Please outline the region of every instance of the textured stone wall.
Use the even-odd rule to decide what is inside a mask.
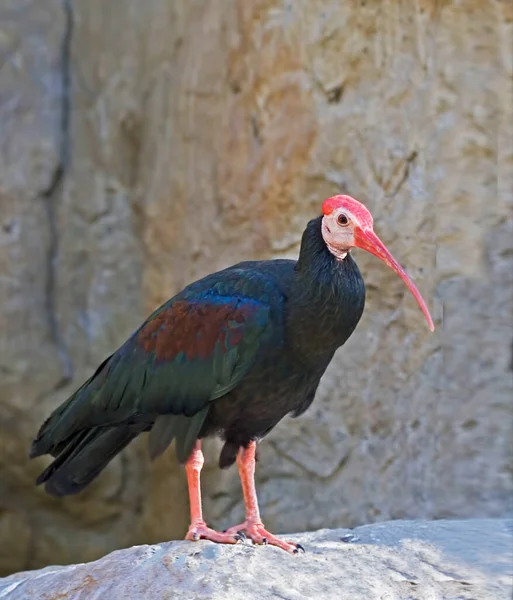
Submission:
[[[400,280],[374,257],[355,253],[368,287],[367,309],[357,331],[333,362],[310,411],[298,420],[285,419],[262,445],[258,474],[260,496],[266,524],[278,531],[344,526],[394,518],[500,516],[511,510],[512,473],[513,94],[512,83],[513,5],[506,0],[387,1],[271,0],[0,0],[0,522],[1,574],[46,564],[87,561],[118,547],[179,537],[186,528],[187,504],[184,478],[171,453],[150,465],[144,438],[130,446],[82,496],[57,501],[32,485],[45,460],[27,462],[27,446],[43,418],[87,377],[107,353],[115,349],[152,309],[195,278],[243,258],[296,257],[301,230],[325,197],[344,190],[365,202],[374,214],[376,231],[413,276],[437,319],[437,332],[430,336],[416,305]],[[241,518],[242,502],[235,469],[220,473],[216,467],[217,441],[206,444],[205,502],[208,519],[221,528]]]

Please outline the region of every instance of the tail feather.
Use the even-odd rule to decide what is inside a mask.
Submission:
[[[47,454],[58,456],[75,437],[78,431],[93,424],[90,423],[94,397],[103,390],[108,371],[108,365],[114,355],[111,355],[99,366],[94,374],[75,392],[63,403],[55,409],[51,415],[44,421],[31,445],[28,457],[33,458]]]
[[[171,414],[159,415],[156,420],[151,429],[149,437],[149,447],[150,457],[154,459],[163,453],[174,439],[176,438],[175,448],[177,457],[180,463],[185,463],[189,456],[199,435],[207,414],[209,406],[207,406],[192,417],[188,417],[184,415],[175,415]]]
[[[143,424],[138,425],[106,427],[95,427],[75,434],[53,462],[36,480],[37,485],[44,483],[46,492],[53,496],[61,496],[77,494],[90,484],[116,455],[125,447],[145,428]]]
[[[141,410],[140,402],[146,379],[145,366],[138,370],[128,369],[123,362],[123,352],[121,348],[101,364],[91,378],[87,381],[49,416],[40,428],[30,448],[29,457],[34,458],[48,453],[56,458],[37,479],[36,484],[45,484],[46,491],[53,496],[75,495],[84,489],[94,480],[113,458],[141,432],[150,431],[150,455],[155,457],[164,452],[172,440],[176,439],[176,453],[180,462],[185,462],[190,454],[199,435],[208,411],[208,405],[192,415],[158,415],[147,408]]]
[[[119,408],[119,403],[126,397],[133,396],[135,391],[128,388],[129,377],[122,367],[112,374],[112,369],[119,365],[119,355],[113,354],[104,360],[93,375],[80,388],[58,407],[52,413],[39,429],[37,435],[30,448],[29,455],[31,459],[47,453],[57,457],[76,436],[80,431],[98,426],[109,426],[120,425],[139,419],[132,402],[127,402],[125,406]],[[114,400],[115,408],[106,409],[105,405],[109,404],[110,400]],[[116,389],[118,393],[113,396]]]

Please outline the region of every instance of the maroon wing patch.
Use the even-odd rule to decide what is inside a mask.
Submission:
[[[143,326],[137,336],[137,344],[148,353],[153,353],[158,360],[170,361],[183,352],[188,360],[206,359],[213,355],[217,342],[223,351],[227,351],[241,342],[244,335],[243,325],[262,309],[258,302],[241,300],[234,298],[223,298],[222,302],[209,300],[197,301],[177,300],[170,306],[162,310]]]

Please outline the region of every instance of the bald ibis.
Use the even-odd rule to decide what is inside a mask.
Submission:
[[[31,458],[50,453],[54,460],[37,479],[53,497],[81,492],[127,444],[142,432],[149,432],[149,449],[152,459],[160,455],[175,440],[176,455],[185,466],[190,499],[191,524],[185,539],[194,540],[202,538],[221,543],[234,543],[246,537],[258,544],[270,544],[296,554],[300,548],[297,544],[279,539],[264,528],[259,512],[254,480],[256,443],[272,430],[286,414],[301,415],[312,403],[320,380],[336,350],[346,342],[358,323],[364,309],[365,289],[363,280],[350,250],[359,247],[377,256],[398,274],[415,297],[432,332],[435,328],[427,307],[413,282],[374,232],[372,215],[362,204],[349,196],[339,195],[323,201],[322,215],[310,221],[303,233],[298,261],[280,260],[242,262],[192,283],[150,315],[126,342],[99,366],[94,374],[43,423],[30,449]],[[200,473],[204,460],[201,448],[202,438],[218,435],[224,440],[218,464],[223,469],[237,462],[246,510],[245,522],[220,533],[206,526],[201,510]]]

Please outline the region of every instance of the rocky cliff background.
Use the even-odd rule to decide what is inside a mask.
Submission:
[[[0,549],[0,575],[47,564],[89,561],[115,548],[182,537],[188,521],[184,476],[171,453],[150,465],[144,439],[130,446],[82,496],[56,501],[32,485],[45,460],[28,463],[27,448],[41,421],[159,304],[195,278],[240,259],[296,256],[302,228],[326,196],[345,191],[365,202],[375,216],[376,231],[413,276],[437,319],[437,332],[430,336],[417,307],[400,280],[374,257],[355,253],[368,287],[367,310],[355,334],[332,363],[313,408],[298,420],[285,419],[263,445],[257,478],[265,523],[277,532],[345,526],[395,518],[494,517],[511,513],[512,471],[513,87],[513,5],[507,0],[377,0],[337,2],[321,0],[0,0]],[[219,528],[241,519],[243,507],[235,469],[219,473],[212,441],[204,479],[207,517]]]

